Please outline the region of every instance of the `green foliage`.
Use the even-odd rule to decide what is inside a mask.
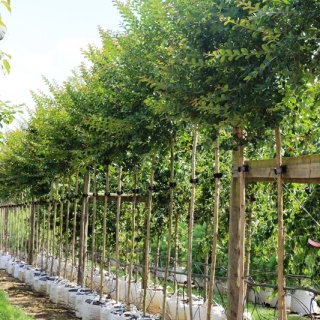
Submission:
[[[130,193],[133,188],[133,168],[139,168],[138,183],[141,197],[148,194],[151,155],[155,155],[155,187],[151,228],[153,236],[153,251],[157,237],[161,239],[161,252],[165,253],[169,210],[170,156],[170,138],[175,142],[175,165],[174,214],[178,216],[179,260],[185,260],[187,255],[185,248],[190,184],[190,164],[192,145],[192,123],[199,123],[199,144],[197,150],[197,177],[199,181],[196,188],[194,246],[193,259],[203,262],[206,254],[211,254],[211,237],[203,231],[212,228],[212,210],[214,203],[214,153],[213,142],[219,133],[220,138],[222,179],[218,252],[218,265],[226,264],[228,234],[231,167],[231,151],[237,144],[246,145],[246,159],[274,158],[275,154],[273,129],[276,124],[282,127],[283,157],[319,153],[319,87],[318,78],[319,55],[318,25],[320,9],[318,1],[271,1],[262,3],[258,1],[164,0],[135,0],[124,3],[115,1],[124,19],[124,33],[99,30],[102,42],[101,47],[90,46],[83,52],[91,63],[89,67],[79,66],[62,85],[43,79],[49,90],[48,95],[41,92],[33,95],[37,108],[21,129],[8,133],[4,138],[5,144],[0,153],[0,195],[3,200],[16,199],[22,192],[28,197],[48,197],[50,185],[57,179],[80,171],[80,177],[87,170],[97,165],[98,191],[104,193],[105,182],[104,170],[107,163],[110,168],[110,190],[117,192],[115,173],[118,166],[123,166],[123,191]],[[307,245],[306,237],[318,235],[318,231],[310,216],[318,220],[319,207],[311,203],[317,199],[316,192],[308,199],[301,186],[288,185],[285,195],[286,255],[285,266],[288,273],[317,273],[319,254]],[[251,269],[275,269],[277,263],[276,258],[277,224],[275,183],[247,187],[256,197],[251,224],[252,232]],[[123,249],[131,240],[131,206],[123,205],[121,214],[120,239]],[[115,205],[108,203],[107,235],[109,248],[115,244]],[[145,205],[137,205],[137,223],[136,242],[141,243],[144,237]],[[6,124],[12,121],[14,109],[3,102],[0,123]],[[101,245],[102,237],[101,225],[103,206],[100,202],[97,207],[97,245]],[[244,137],[241,141],[232,135],[233,126],[243,126]],[[303,210],[297,199],[306,207],[310,215]],[[62,200],[60,188],[57,200]]]
[[[5,74],[5,72],[10,73],[10,69],[11,69],[9,61],[7,60],[11,58],[11,56],[10,55],[0,50],[0,68]],[[5,6],[7,10],[11,13],[11,9],[10,0],[1,0],[1,4]],[[0,16],[0,28],[5,31],[4,32],[7,30],[6,26],[1,17],[1,14]],[[1,41],[3,39],[1,38],[0,38]]]
[[[3,320],[15,319],[16,320],[30,320],[33,318],[31,317],[26,315],[21,311],[19,309],[12,306],[8,303],[5,292],[1,290],[0,293],[0,319]]]

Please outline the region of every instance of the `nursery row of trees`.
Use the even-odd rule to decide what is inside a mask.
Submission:
[[[91,45],[83,52],[89,63],[74,70],[68,80],[61,84],[44,78],[50,93],[32,92],[37,107],[20,129],[6,133],[0,156],[0,190],[3,203],[16,203],[65,199],[68,178],[75,191],[75,176],[79,177],[79,191],[87,186],[84,177],[95,170],[96,188],[87,191],[109,195],[109,191],[118,194],[137,194],[146,200],[145,205],[134,207],[133,212],[139,211],[136,230],[131,223],[131,209],[110,204],[106,220],[108,237],[104,239],[102,225],[90,239],[100,251],[104,241],[108,241],[107,247],[112,248],[119,241],[122,248],[144,240],[144,252],[149,252],[149,236],[157,249],[166,244],[165,260],[169,263],[170,254],[188,261],[189,269],[194,261],[213,262],[213,267],[227,265],[227,256],[231,167],[231,151],[243,146],[249,159],[273,158],[275,153],[273,128],[282,128],[282,156],[319,153],[318,73],[319,59],[319,2],[315,0],[258,1],[160,0],[136,0],[126,2],[114,1],[123,17],[122,32],[100,30],[102,45],[97,47]],[[285,272],[311,274],[317,271],[317,254],[305,246],[309,235],[318,236],[319,192],[310,186],[311,194],[304,191],[305,186],[287,185],[285,195],[285,215],[286,243]],[[276,183],[247,185],[248,193],[255,201],[249,202],[247,227],[251,235],[247,250],[251,255],[251,268],[275,269],[276,263]],[[204,235],[196,238],[195,247],[193,231],[204,229]],[[104,210],[100,209],[94,219],[102,223]],[[180,240],[188,225],[188,235],[186,243]],[[242,128],[243,136],[235,135],[235,128]],[[84,240],[84,231],[79,225],[79,238]],[[82,192],[69,191],[75,196]],[[175,238],[172,246],[171,230]],[[71,218],[66,233],[73,223]]]

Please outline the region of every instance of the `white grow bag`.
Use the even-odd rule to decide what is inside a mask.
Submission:
[[[86,299],[82,307],[82,320],[100,320],[100,315],[102,306],[106,305],[104,301],[100,302],[99,300],[99,296],[98,296],[93,299]]]
[[[0,269],[6,269],[7,262],[11,259],[11,256],[9,255],[3,255],[2,257],[1,255],[0,262]]]
[[[75,311],[76,317],[81,318],[82,318],[82,314],[84,305],[86,299],[93,299],[94,301],[95,297],[100,297],[93,293],[78,293],[76,296],[75,307]]]
[[[122,315],[126,310],[125,306],[122,304],[121,303],[115,304],[114,301],[109,301],[106,306],[102,307],[101,310],[100,316],[100,320],[117,320],[119,319],[119,315]]]
[[[68,307],[68,301],[69,297],[68,296],[69,290],[76,288],[76,284],[72,283],[68,283],[70,284],[66,284],[63,286],[58,290],[57,299],[57,304],[60,306],[64,307]]]
[[[155,313],[159,313],[161,310],[164,295],[163,294],[163,290],[161,289],[155,290],[148,288],[146,294],[146,307],[148,312],[155,314]]]
[[[68,294],[68,305],[70,309],[75,310],[76,304],[76,297],[77,295],[82,293],[82,294],[86,292],[87,293],[91,292],[90,291],[89,289],[83,288],[75,288],[73,289],[69,289]]]
[[[304,315],[312,313],[319,313],[319,308],[318,308],[316,300],[314,299],[314,295],[313,293],[301,290],[297,290],[296,292],[291,295],[291,311],[300,314]]]

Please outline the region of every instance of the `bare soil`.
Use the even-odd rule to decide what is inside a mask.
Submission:
[[[0,290],[6,291],[8,296],[8,300],[11,304],[20,308],[27,314],[34,317],[34,319],[43,320],[68,320],[77,319],[74,315],[72,310],[63,309],[58,307],[49,300],[48,298],[40,296],[32,291],[31,288],[24,283],[10,275],[4,270],[0,270]]]

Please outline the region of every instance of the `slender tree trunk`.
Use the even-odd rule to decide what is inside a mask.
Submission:
[[[205,251],[204,264],[204,268],[203,272],[204,276],[203,281],[203,300],[206,301],[207,301],[208,288],[208,278],[209,266],[208,268],[209,260],[209,254],[208,250]],[[205,239],[209,239],[209,225],[210,225],[209,221],[209,217],[208,216],[206,220],[205,235]]]
[[[245,259],[244,274],[246,279],[248,278],[250,270],[250,259],[251,245],[252,227],[251,229],[253,212],[254,202],[254,197],[252,194],[250,197],[250,206],[247,221],[247,227],[246,244]],[[247,285],[245,282],[245,288],[244,293],[245,291],[245,296],[247,296]]]
[[[93,180],[93,208],[92,227],[92,232],[91,237],[92,235],[91,252],[92,265],[91,268],[91,285],[90,289],[92,293],[93,291],[93,278],[94,274],[95,254],[95,238],[96,234],[95,230],[96,218],[96,207],[97,197],[96,199],[97,193],[96,173],[96,166],[94,167]]]
[[[175,212],[175,216],[174,223],[175,223],[174,230],[174,277],[175,275],[174,282],[174,292],[176,292],[178,288],[178,284],[176,280],[176,274],[178,265],[179,251],[179,216],[178,211]]]
[[[53,270],[56,251],[56,246],[55,242],[56,236],[55,238],[56,226],[57,211],[58,193],[58,180],[56,180],[55,185],[55,195],[53,200],[54,202],[54,210],[53,223],[53,227],[51,240],[52,256],[51,270],[50,271],[51,275],[53,275]]]
[[[75,177],[75,182],[74,199],[74,203],[73,220],[73,224],[72,241],[72,245],[71,257],[72,263],[71,276],[72,281],[74,276],[75,260],[75,252],[76,242],[77,222],[77,208],[79,199],[78,190],[78,172]]]
[[[35,204],[35,214],[34,218],[35,224],[35,247],[34,249],[36,258],[35,259],[35,265],[37,269],[38,267],[38,262],[39,244],[39,227],[40,229],[39,222],[39,208],[38,204]]]
[[[78,282],[79,285],[83,286],[84,284],[85,277],[84,276],[85,270],[85,266],[87,247],[87,234],[88,212],[88,195],[90,184],[90,173],[86,172],[84,177],[83,196],[82,208],[80,226],[80,238],[79,259]]]
[[[109,187],[109,165],[106,165],[106,169],[105,176],[106,180],[105,187],[104,208],[103,213],[103,232],[102,247],[101,266],[101,273],[100,271],[101,276],[100,289],[101,287],[100,300],[101,302],[102,300],[103,289],[104,283],[104,276],[103,272],[105,264],[106,238],[106,228],[107,208],[108,203]]]
[[[189,210],[189,216],[188,239],[188,247],[187,270],[187,290],[189,303],[190,319],[193,319],[192,296],[192,258],[193,236],[194,214],[195,193],[196,183],[196,152],[198,137],[198,125],[195,123],[193,126],[193,147],[192,152],[191,175],[191,194]]]
[[[157,270],[159,266],[160,247],[160,235],[158,232],[157,236],[156,251],[155,267],[154,278],[154,286],[157,286],[158,284],[158,270]]]
[[[229,228],[229,235],[228,270],[228,288],[227,299],[228,303],[227,308],[227,316],[228,320],[241,320],[242,318],[244,298],[244,247],[244,225],[245,221],[244,216],[245,191],[244,184],[244,172],[241,171],[238,178],[233,177],[231,185],[230,211]],[[237,151],[233,151],[233,167],[243,167],[244,162],[243,151],[243,147],[239,146]],[[242,128],[235,128],[234,132],[240,140],[242,137]]]
[[[34,259],[34,246],[35,228],[35,208],[34,199],[32,199],[30,210],[30,224],[29,243],[28,260],[28,264],[31,264],[32,266]]]
[[[46,251],[47,249],[46,264],[47,271],[49,274],[49,270],[48,268],[49,264],[50,250],[50,238],[51,220],[52,201],[53,184],[51,182],[50,190],[49,201],[47,213],[47,236]]]
[[[121,204],[122,184],[121,185],[122,172],[122,168],[120,165],[118,175],[118,188],[117,195],[118,193],[117,204],[116,227],[116,303],[120,302],[119,301],[119,277],[120,261],[119,236],[120,220]]]
[[[43,271],[44,268],[44,260],[45,244],[45,210],[46,206],[44,204],[43,206],[43,216],[41,237],[41,266],[40,266]]]
[[[137,167],[135,167],[134,170],[134,185],[132,205],[131,214],[131,227],[132,231],[131,236],[131,243],[130,256],[129,269],[128,286],[128,290],[127,301],[128,305],[130,304],[131,296],[131,291],[132,271],[133,261],[134,257],[135,241],[135,219],[136,203],[137,185]]]
[[[284,289],[285,285],[284,268],[284,235],[283,212],[283,196],[282,177],[281,173],[277,175],[278,197],[278,320],[284,320],[287,318],[286,315],[285,294]],[[277,164],[277,168],[280,168],[282,164],[281,143],[280,127],[275,127],[276,146]]]
[[[8,227],[9,213],[9,209],[7,205],[4,209],[4,229],[3,236],[4,248],[5,252],[8,252]],[[29,257],[28,256],[28,261],[30,261]]]
[[[59,217],[60,222],[60,226],[59,231],[60,231],[59,238],[59,263],[58,276],[62,275],[61,274],[62,263],[63,257],[63,228],[64,218],[63,220],[64,212],[64,204],[65,186],[65,177],[63,177],[62,184],[62,189],[60,203],[60,219]],[[63,266],[66,267],[66,265]],[[65,260],[64,263],[65,265]]]
[[[145,253],[144,272],[144,277],[143,281],[144,285],[143,286],[144,290],[143,299],[143,315],[146,316],[146,311],[147,307],[146,303],[146,299],[150,276],[150,268],[149,270],[150,258],[149,256],[150,252],[150,236],[151,218],[152,204],[152,200],[154,177],[154,171],[155,155],[152,156],[151,167],[150,177],[149,184],[150,182],[147,213],[146,222],[146,229],[145,246],[145,250],[144,255]]]
[[[140,258],[139,255],[139,243],[137,240],[136,247],[136,265],[139,265]],[[140,206],[138,205],[136,206],[137,214],[137,221],[139,221],[140,217]],[[135,270],[135,281],[138,281],[139,274],[139,270],[138,266]]]
[[[70,202],[71,184],[71,175],[69,175],[68,184],[67,194],[66,197],[67,201],[66,216],[66,225],[65,240],[66,246],[65,263],[64,278],[67,278],[67,262],[69,258],[69,225],[70,207]]]
[[[166,309],[167,287],[167,281],[169,274],[170,263],[171,251],[172,233],[173,209],[174,189],[176,185],[175,182],[174,159],[174,155],[175,137],[176,136],[172,135],[170,137],[170,195],[169,210],[168,233],[167,251],[166,260],[164,279],[163,288],[164,298],[163,296],[162,313],[162,318],[165,319],[166,315]]]

